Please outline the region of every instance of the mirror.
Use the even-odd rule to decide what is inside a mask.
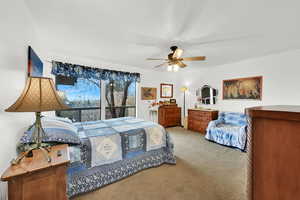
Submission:
[[[204,85],[204,86],[198,89],[196,93],[196,94],[198,101],[202,103],[203,104],[216,104],[217,91],[216,89],[211,87],[207,85]]]

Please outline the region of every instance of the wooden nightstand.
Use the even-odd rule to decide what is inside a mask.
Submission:
[[[52,160],[50,164],[47,162],[41,150],[33,150],[33,157],[27,157],[22,160],[19,164],[9,167],[3,174],[1,178],[2,181],[8,181],[8,199],[11,200],[56,200],[66,200],[67,198],[66,192],[67,186],[67,179],[66,172],[68,163],[70,162],[68,145],[61,145],[53,146],[49,154]],[[60,151],[62,155],[58,156],[58,151]]]

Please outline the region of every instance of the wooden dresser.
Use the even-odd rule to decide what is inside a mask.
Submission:
[[[247,109],[247,111],[251,118],[251,132],[252,164],[252,200],[293,200],[300,199],[300,106],[266,106],[264,107],[258,107]]]
[[[33,157],[24,158],[19,164],[11,166],[4,172],[1,178],[2,181],[8,181],[8,200],[67,200],[67,194],[66,196],[67,186],[67,175],[66,177],[67,169],[67,164],[70,162],[68,149],[68,145],[58,145],[51,148],[51,152],[49,154],[53,162],[49,163],[46,160],[46,159],[41,150],[33,150]],[[57,153],[59,151],[62,153],[59,157]]]
[[[158,110],[158,123],[164,127],[181,126],[181,108],[177,106],[177,104],[173,105],[164,105],[159,107]]]
[[[206,129],[208,125],[209,122],[218,118],[218,111],[214,110],[196,109],[188,109],[188,129],[194,131],[200,132],[200,133],[204,134],[206,133]]]

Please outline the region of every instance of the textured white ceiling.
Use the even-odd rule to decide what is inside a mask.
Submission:
[[[300,47],[300,28],[299,24],[300,14],[300,0],[294,0],[158,0],[37,0],[26,0],[27,6],[32,14],[41,43],[49,52],[62,53],[97,59],[119,64],[130,65],[144,68],[148,68],[161,63],[157,61],[146,61],[146,57],[166,57],[172,44],[185,49],[184,56],[207,56],[207,62],[185,62],[193,69],[208,66],[213,66],[298,48]]]

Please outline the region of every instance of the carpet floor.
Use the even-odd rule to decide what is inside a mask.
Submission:
[[[175,144],[175,154],[177,158],[177,165],[169,165],[165,164],[159,167],[145,170],[125,179],[94,191],[74,198],[77,200],[97,200],[101,199],[112,200],[200,200],[246,200],[246,174],[247,159],[246,154],[238,150],[222,146],[205,140],[203,136],[198,133],[192,132],[179,127],[169,128],[168,131],[171,135]]]

